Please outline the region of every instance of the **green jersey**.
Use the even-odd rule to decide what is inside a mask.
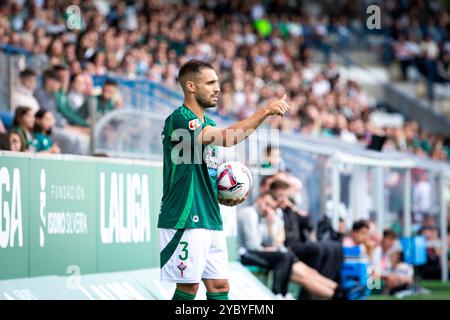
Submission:
[[[216,146],[197,144],[196,139],[205,126],[217,126],[212,119],[205,115],[203,123],[187,106],[183,105],[177,109],[166,119],[162,134],[163,152],[163,194],[158,223],[159,228],[183,229],[188,228],[201,228],[215,230],[223,230],[223,225],[219,207],[216,182],[217,171]]]

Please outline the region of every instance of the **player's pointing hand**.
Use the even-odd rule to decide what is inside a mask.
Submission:
[[[267,110],[269,115],[278,115],[283,116],[285,112],[289,109],[289,106],[286,101],[286,94],[284,94],[282,98],[271,103],[266,107]]]

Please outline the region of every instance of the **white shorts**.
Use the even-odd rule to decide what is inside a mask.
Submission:
[[[202,279],[228,279],[228,255],[226,241],[224,232],[220,231],[204,229],[186,229],[182,230],[170,229],[160,229],[161,272],[161,281],[175,283],[200,283]]]

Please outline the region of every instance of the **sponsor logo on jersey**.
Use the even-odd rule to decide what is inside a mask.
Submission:
[[[218,162],[216,155],[215,148],[210,146],[206,146],[206,149],[204,159],[207,166],[208,172],[211,177],[215,177],[217,176]]]
[[[200,122],[199,119],[194,119],[190,121],[189,122],[189,129],[191,130],[195,130],[200,126]]]

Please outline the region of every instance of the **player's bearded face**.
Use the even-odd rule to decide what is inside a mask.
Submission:
[[[195,95],[196,100],[199,105],[204,108],[211,108],[216,107],[217,103],[217,100],[213,99],[212,100],[211,94],[202,94],[201,92],[197,92]]]
[[[195,93],[195,98],[198,104],[204,108],[212,108],[217,106],[218,98],[220,91],[218,80],[217,76],[214,70],[208,69],[203,69],[201,77],[196,84],[197,89]]]

